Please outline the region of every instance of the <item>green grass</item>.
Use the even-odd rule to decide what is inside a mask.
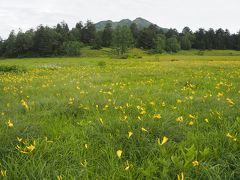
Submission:
[[[57,179],[57,177],[65,179],[177,179],[177,175],[183,174],[185,179],[238,179],[240,175],[240,144],[239,140],[240,120],[240,78],[240,59],[238,55],[233,56],[221,55],[212,55],[207,53],[202,56],[193,55],[194,51],[188,54],[179,53],[170,55],[146,55],[142,50],[132,50],[142,58],[123,60],[108,58],[108,55],[97,57],[88,57],[91,50],[82,58],[45,58],[1,60],[0,66],[4,67],[16,65],[26,71],[0,72],[0,179]],[[31,152],[26,154],[20,151],[31,151],[23,148],[32,145],[36,146]],[[163,137],[167,137],[168,141],[162,145],[158,145],[158,138],[162,142]],[[176,118],[183,116],[183,122],[177,122]],[[200,166],[193,166],[193,161],[198,161]],[[122,151],[121,159],[117,155],[118,150]],[[161,115],[161,119],[154,119],[154,115]],[[129,139],[128,135],[129,131],[134,133]],[[22,149],[15,149],[18,144]],[[6,169],[6,177],[2,176]],[[14,125],[8,124],[9,120]],[[21,142],[16,138],[22,138]],[[96,53],[105,54],[101,51]]]

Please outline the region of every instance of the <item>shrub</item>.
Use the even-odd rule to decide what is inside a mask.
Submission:
[[[71,42],[66,42],[63,44],[64,54],[64,55],[71,56],[79,56],[80,54],[80,49],[82,46],[82,44],[80,42],[76,41],[69,41]]]
[[[4,73],[8,73],[6,72],[13,73],[19,73],[24,72],[22,73],[26,72],[26,69],[22,67],[14,65],[10,66],[11,65],[1,65],[0,68],[0,74],[1,72]]]
[[[99,63],[98,61],[98,66],[101,67],[102,67],[106,66],[106,62],[104,61],[100,61]]]

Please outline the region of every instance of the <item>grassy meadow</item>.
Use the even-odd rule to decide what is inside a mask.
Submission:
[[[240,143],[239,139],[240,125],[240,53],[235,51],[206,51],[202,54],[196,51],[181,51],[176,54],[148,55],[141,51],[135,49],[130,51],[130,59],[114,59],[109,57],[110,51],[106,49],[101,52],[87,49],[82,51],[83,58],[52,58],[10,59],[0,60],[0,179],[90,179],[212,179],[216,180],[225,179],[240,179]]]

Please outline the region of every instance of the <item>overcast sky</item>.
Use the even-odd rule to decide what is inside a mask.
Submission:
[[[179,30],[188,25],[193,31],[201,27],[207,29],[211,27],[215,29],[220,27],[225,29],[228,28],[230,32],[235,33],[240,30],[240,0],[0,0],[0,36],[6,38],[11,30],[17,30],[20,28],[25,31],[30,28],[35,28],[40,24],[52,26],[63,20],[68,23],[70,27],[74,26],[77,21],[85,21],[89,19],[95,22],[108,19],[116,21],[128,18],[132,20],[138,17],[142,17],[162,27],[169,28],[171,27]]]

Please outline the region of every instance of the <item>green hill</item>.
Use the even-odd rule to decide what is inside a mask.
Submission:
[[[106,24],[110,23],[112,26],[114,30],[117,26],[129,26],[129,28],[132,23],[135,23],[139,29],[147,28],[148,27],[152,24],[155,24],[145,19],[139,17],[132,21],[128,19],[124,19],[118,22],[114,22],[110,20],[105,21],[101,21],[95,24],[97,31],[102,31],[106,25]],[[158,26],[160,30],[161,29],[165,31],[169,30],[165,28],[163,28]]]

